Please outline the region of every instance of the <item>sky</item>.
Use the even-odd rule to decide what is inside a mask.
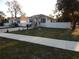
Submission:
[[[26,16],[30,16],[40,14],[48,15],[53,13],[52,9],[53,11],[55,8],[56,0],[17,0],[21,7],[22,11],[26,13]],[[6,1],[12,1],[10,0],[0,0],[0,11],[4,11],[2,12],[6,13],[7,16],[11,16],[9,15],[11,14],[7,13],[7,6],[5,4]]]

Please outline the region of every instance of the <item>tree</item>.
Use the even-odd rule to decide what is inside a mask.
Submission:
[[[78,18],[79,16],[78,15],[79,15],[79,1],[78,0],[57,0],[56,8],[57,7],[56,10],[57,12],[61,12],[62,13],[62,16],[64,20],[66,18],[68,19],[69,22],[69,20],[72,21],[72,24],[73,24],[72,28],[74,30],[75,29],[76,23],[78,21]],[[70,19],[71,19],[71,20]]]
[[[8,12],[10,12],[12,18],[13,16],[16,20],[18,14],[21,14],[22,13],[21,8],[17,1],[15,0],[11,1],[7,1],[6,4],[8,7]]]

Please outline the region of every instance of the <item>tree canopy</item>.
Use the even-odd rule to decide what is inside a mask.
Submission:
[[[68,13],[72,12],[71,13],[75,11],[79,11],[79,1],[77,0],[57,0],[57,4],[56,5],[58,10],[62,12],[70,12]]]
[[[16,0],[12,0],[14,1],[7,1],[6,4],[8,7],[8,12],[10,12],[11,16],[16,18],[17,16],[17,14],[23,14],[20,6]]]
[[[57,12],[61,12],[62,14],[63,19],[64,19],[69,20],[70,18],[73,24],[73,29],[75,27],[77,20],[78,22],[79,12],[79,1],[77,0],[57,0],[57,2],[56,7],[58,8],[56,8]],[[66,19],[66,18],[67,18],[68,19]]]

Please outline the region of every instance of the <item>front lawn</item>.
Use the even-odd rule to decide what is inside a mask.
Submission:
[[[79,53],[71,51],[64,50],[62,49],[49,47],[41,45],[34,44],[26,42],[19,41],[10,39],[2,38],[0,38],[0,42],[3,42],[1,43],[0,44],[0,59],[79,59]],[[1,47],[1,46],[5,46],[6,47]]]
[[[28,35],[41,37],[52,38],[57,39],[68,40],[79,41],[79,37],[77,37],[73,36],[70,30],[68,29],[57,29],[43,28],[37,28],[33,29],[26,30],[20,31],[15,31],[10,33],[12,33],[26,35]]]

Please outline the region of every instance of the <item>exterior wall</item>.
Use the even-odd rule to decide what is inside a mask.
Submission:
[[[29,19],[26,19],[26,21],[24,20],[25,21],[22,20],[20,21],[19,26],[26,26],[27,24],[31,24],[31,22],[29,22]]]
[[[26,23],[20,23],[19,26],[26,26]]]
[[[17,21],[13,19],[9,19],[9,23],[12,24],[13,23],[17,23]],[[18,20],[18,19],[17,18],[17,20]]]
[[[45,23],[41,23],[40,26],[42,27],[55,28],[66,28],[71,29],[71,23],[69,22],[59,22],[53,23],[47,22]]]
[[[19,26],[26,26],[26,21],[22,21],[20,20]]]
[[[0,15],[0,21],[5,19],[4,18],[4,17]]]

